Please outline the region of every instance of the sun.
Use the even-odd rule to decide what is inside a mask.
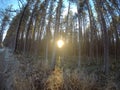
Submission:
[[[62,40],[58,40],[57,42],[58,48],[62,48],[64,44],[64,41]]]

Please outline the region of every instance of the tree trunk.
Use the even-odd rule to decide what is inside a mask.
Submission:
[[[56,22],[55,26],[54,39],[53,51],[52,56],[52,69],[55,69],[56,59],[55,61],[56,51],[56,47],[57,35],[59,31],[60,21],[61,11],[63,0],[59,0],[58,7],[56,9]]]
[[[19,40],[18,42],[19,38],[19,35],[22,22],[25,12],[29,4],[29,3],[28,1],[24,8],[21,16],[20,19],[16,32],[15,45],[14,52],[16,53],[17,52],[18,44]]]

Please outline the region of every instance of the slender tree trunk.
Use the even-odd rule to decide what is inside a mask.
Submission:
[[[53,9],[53,4],[54,4],[53,0],[51,0],[50,3],[49,14],[48,19],[49,17],[49,21],[48,24],[46,28],[46,38],[47,36],[46,41],[46,65],[48,62],[48,50],[49,48],[48,49],[50,38],[51,33],[50,35],[51,32],[50,30],[51,28],[52,17],[53,11],[52,12]]]
[[[2,47],[2,38],[3,36],[2,31],[0,31],[0,47]]]
[[[90,53],[89,51],[90,55],[90,62],[93,61],[94,52],[93,47],[93,41],[94,37],[93,39],[94,34],[93,29],[94,31],[93,25],[93,21],[94,23],[93,18],[93,14],[91,8],[89,4],[89,0],[86,4],[87,4],[88,11],[90,23]]]
[[[78,53],[79,55],[78,68],[80,68],[81,64],[81,42],[82,38],[81,40],[82,36],[81,37],[82,33],[81,20],[79,16],[78,15],[79,19],[78,17],[79,27],[79,49]]]
[[[102,25],[101,23],[102,27],[101,29],[103,30],[103,35],[104,49],[104,62],[105,72],[107,76],[109,72],[109,47],[108,43],[109,43],[108,39],[108,35],[105,21],[104,17],[102,13],[102,11],[101,13],[100,11],[101,19]]]
[[[54,36],[54,43],[53,47],[52,60],[52,69],[55,69],[56,59],[55,61],[56,51],[56,46],[57,36],[57,32],[59,32],[60,21],[61,11],[63,0],[59,0],[59,3],[57,8],[56,9],[56,22]]]
[[[81,60],[81,49],[80,51],[81,46],[81,42],[82,38],[81,40],[82,36],[82,27],[81,23],[82,25],[81,21],[81,17],[82,13],[78,11],[82,8],[79,7],[79,2],[77,0],[76,4],[77,2],[77,7],[78,17],[79,29],[79,44],[78,49],[79,47],[78,54],[79,54],[78,57],[78,67],[80,70]]]
[[[104,53],[104,66],[105,74],[108,75],[109,73],[109,42],[107,29],[105,20],[104,13],[102,13],[102,9],[103,11],[104,6],[100,7],[99,3],[105,3],[100,1],[101,0],[97,1],[94,0],[94,4],[96,8],[97,14],[98,12],[98,17],[100,21],[99,21],[101,25],[101,29],[103,41]]]
[[[18,43],[19,41],[18,42],[19,38],[20,30],[23,18],[26,10],[29,4],[29,3],[28,1],[24,8],[21,16],[20,19],[16,32],[15,45],[14,52],[17,52]]]
[[[24,53],[28,52],[29,46],[30,46],[29,43],[30,39],[29,34],[29,32],[31,28],[32,20],[34,12],[33,10],[32,13],[33,14],[31,14],[29,23],[27,29],[25,41],[25,52]]]

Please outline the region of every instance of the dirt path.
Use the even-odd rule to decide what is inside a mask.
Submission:
[[[11,49],[5,48],[1,49],[0,50],[0,90],[13,90],[13,80],[14,74],[18,67],[18,63],[19,63],[16,59],[13,54],[10,50]]]
[[[55,69],[48,78],[46,83],[47,83],[46,89],[44,90],[62,90],[63,82],[64,82],[63,78],[63,74],[62,70],[58,67],[55,68]]]

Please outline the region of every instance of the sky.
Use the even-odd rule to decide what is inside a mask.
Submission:
[[[68,0],[64,0],[65,7],[66,7],[63,12],[63,15],[67,15],[68,11],[68,7],[69,3]],[[73,13],[77,13],[77,8],[75,4],[73,3],[71,3],[71,5],[70,9]]]
[[[15,9],[19,8],[18,3],[18,1],[16,0],[0,0],[0,9],[2,9],[6,8],[11,5],[13,5],[14,10]]]

